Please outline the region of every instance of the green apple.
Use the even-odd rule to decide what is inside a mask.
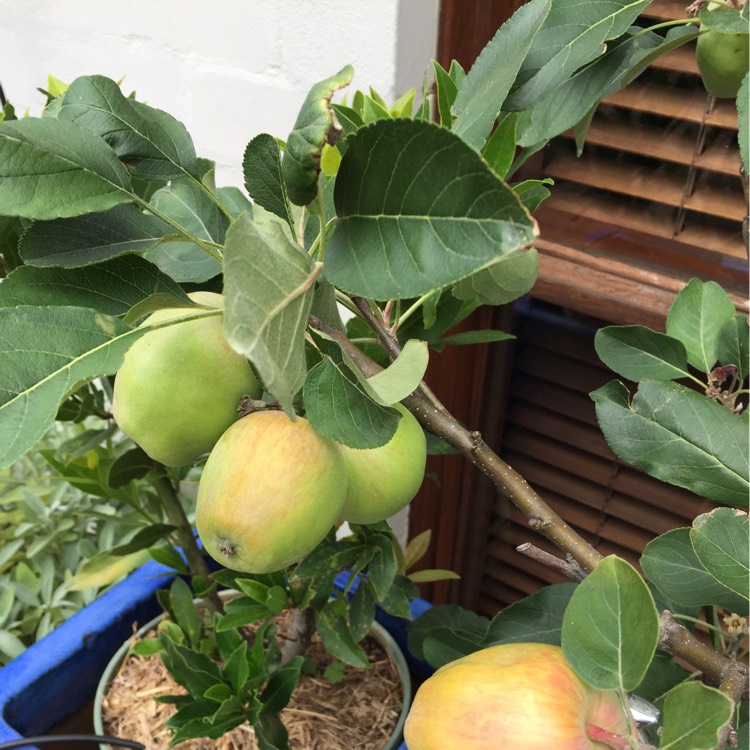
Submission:
[[[261,395],[261,388],[246,358],[233,350],[226,341],[222,327],[222,314],[183,322],[148,332],[135,342],[125,355],[123,363],[116,375],[113,396],[113,414],[118,426],[152,458],[171,467],[190,464],[210,450],[222,434],[237,418],[237,407],[244,394],[256,398]],[[178,318],[196,312],[185,308],[171,308],[156,311],[141,324],[146,326]],[[219,309],[223,308],[223,295],[207,292],[194,292],[188,296],[198,304]]]
[[[228,568],[258,574],[281,570],[299,561],[321,542],[337,521],[346,495],[346,466],[336,443],[318,434],[306,420],[299,417],[293,421],[281,411],[263,411],[249,414],[236,422],[223,434],[209,455],[200,480],[196,508],[196,526],[203,545],[212,557]]]
[[[421,685],[417,692],[406,721],[404,734],[409,750],[443,750],[448,747],[466,750],[497,750],[501,748],[531,750],[602,750],[613,745],[607,743],[607,739],[623,740],[630,731],[630,723],[615,692],[596,690],[580,680],[567,662],[560,647],[542,643],[514,643],[488,647],[445,665]]]
[[[345,460],[348,474],[348,490],[341,516],[346,521],[359,524],[369,524],[384,520],[405,507],[415,496],[423,481],[426,461],[426,438],[418,421],[407,409],[399,404],[395,407],[402,414],[394,435],[389,442],[380,447],[369,449],[356,449],[341,444],[341,450]]]
[[[749,33],[725,33],[715,29],[705,30],[701,26],[701,32],[696,41],[696,59],[705,89],[711,95],[718,98],[735,98],[741,83],[748,71],[750,60]],[[714,4],[709,4],[709,10]]]

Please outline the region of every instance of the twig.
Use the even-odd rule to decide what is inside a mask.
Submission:
[[[579,581],[583,580],[586,576],[586,572],[570,555],[566,555],[566,559],[564,560],[528,542],[515,547],[517,551],[542,564],[561,573],[572,580]]]
[[[223,604],[217,593],[215,584],[211,580],[207,563],[197,543],[191,527],[172,481],[166,475],[156,479],[155,488],[170,521],[176,528],[176,534],[181,548],[186,558],[190,574],[201,579],[204,585],[204,591],[200,594],[207,599],[218,612],[223,612]]]
[[[698,639],[675,620],[670,612],[665,610],[660,616],[660,636],[658,644],[659,648],[683,659],[706,676],[707,680],[718,687],[736,703],[742,698],[748,700],[748,668],[739,662],[726,658],[709,646]]]

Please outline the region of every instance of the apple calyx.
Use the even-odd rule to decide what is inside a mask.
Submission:
[[[222,555],[228,558],[235,554],[236,546],[232,541],[227,539],[224,539],[220,541],[218,548]]]

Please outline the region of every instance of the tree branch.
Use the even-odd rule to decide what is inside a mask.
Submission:
[[[211,580],[207,563],[199,547],[176,490],[168,476],[162,476],[155,481],[155,488],[170,521],[175,527],[178,541],[187,561],[188,569],[192,575],[202,580],[204,587],[202,594],[215,608],[219,612],[223,612],[223,604],[217,593],[217,587]]]
[[[528,484],[526,480],[501,459],[482,439],[479,432],[467,430],[440,403],[435,396],[427,397],[421,386],[402,402],[428,431],[444,439],[488,476],[498,490],[510,500],[529,520],[529,525],[552,542],[569,557],[570,564],[578,567],[574,578],[579,581],[581,574],[594,570],[602,558],[599,552],[581,537],[556,514]],[[687,662],[702,672],[717,685],[724,683],[726,694],[740,694],[747,699],[748,692],[748,675],[745,667],[715,651],[673,620],[669,611],[662,615],[659,648]],[[365,376],[369,377],[381,371],[381,367],[362,352],[341,332],[330,327],[311,315],[309,322],[311,326],[323,332],[336,341]],[[364,315],[382,342],[393,338],[373,313],[368,305]],[[398,353],[392,342],[385,347],[391,356]]]

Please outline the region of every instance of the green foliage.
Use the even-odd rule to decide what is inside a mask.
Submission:
[[[639,383],[633,398],[622,383],[613,381],[592,393],[600,426],[610,446],[619,457],[661,480],[678,485],[727,505],[747,506],[749,489],[749,440],[746,422],[739,416],[744,376],[748,371],[748,354],[745,322],[735,315],[734,306],[726,293],[714,282],[703,283],[694,278],[676,297],[667,316],[667,334],[661,334],[640,326],[617,326],[604,328],[597,332],[595,343],[600,358],[616,372]],[[705,395],[671,380],[676,377],[702,386]]]
[[[101,591],[147,560],[149,554],[139,543],[139,535],[145,534],[152,542],[155,533],[161,544],[168,526],[159,523],[161,516],[140,499],[135,486],[112,491],[102,486],[108,465],[117,460],[110,451],[96,444],[78,456],[67,452],[83,433],[82,426],[60,423],[43,438],[43,450],[29,453],[12,466],[0,472],[0,658],[1,666],[90,602]]]

